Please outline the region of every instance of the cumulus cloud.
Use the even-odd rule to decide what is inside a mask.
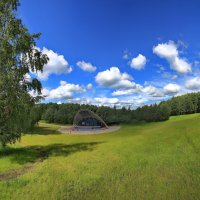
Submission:
[[[119,96],[130,95],[136,93],[136,90],[134,89],[130,89],[126,90],[117,90],[113,92],[112,93],[113,96]]]
[[[164,94],[162,90],[150,85],[144,87],[138,84],[135,85],[137,86],[133,89],[119,90],[114,91],[112,94],[114,96],[122,96],[129,95],[138,94],[142,94],[153,97],[163,97],[164,95]]]
[[[140,70],[145,67],[146,63],[147,62],[146,57],[141,54],[139,54],[139,55],[131,60],[130,66],[135,69],[138,70]]]
[[[56,53],[53,51],[46,48],[43,48],[41,51],[49,57],[49,59],[48,63],[44,65],[43,72],[37,72],[37,75],[39,79],[43,80],[47,80],[49,76],[49,75],[54,74],[66,74],[71,72],[72,71],[72,67],[70,66],[69,65],[67,61],[64,57],[63,55],[58,55],[60,54]]]
[[[153,47],[153,53],[162,58],[164,58],[169,62],[171,69],[172,69],[180,73],[185,74],[189,72],[191,72],[192,68],[190,62],[189,64],[185,58],[179,58],[179,54],[177,45],[172,41],[167,42],[169,43],[164,43],[158,44],[158,45]]]
[[[79,61],[76,63],[78,67],[80,67],[83,71],[92,72],[96,71],[97,67],[92,65],[91,63],[83,61]]]
[[[97,97],[93,99],[96,101],[94,102],[101,104],[101,105],[110,104],[115,104],[119,102],[119,99],[117,98],[107,98],[105,97],[101,98]]]
[[[132,97],[128,99],[120,100],[120,104],[117,104],[118,107],[132,107],[130,108],[134,109],[141,106],[145,105],[145,104],[148,100],[147,98],[140,96],[142,95],[138,95],[136,96],[132,96]]]
[[[42,88],[41,93],[41,94],[43,97],[47,97],[49,94],[49,90],[46,88]],[[35,96],[39,95],[37,91],[31,90],[30,92],[29,90],[29,94],[33,97],[37,97]]]
[[[48,88],[43,88],[42,91],[41,91],[43,96],[45,97],[49,96],[50,90],[46,89]]]
[[[99,106],[107,106],[111,107],[116,106],[118,108],[126,107],[126,108],[130,107],[132,108],[136,108],[140,106],[142,106],[149,100],[146,98],[141,97],[143,96],[138,95],[136,96],[132,96],[131,98],[125,99],[113,98],[107,97],[103,97],[85,98],[75,98],[69,99],[66,101],[72,103],[87,104]]]
[[[159,57],[168,59],[173,58],[178,56],[178,52],[177,47],[174,42],[170,41],[168,43],[164,43],[158,44],[159,45],[153,47],[153,53],[154,53],[159,56]]]
[[[188,63],[186,59],[181,59],[177,57],[171,61],[171,65],[172,69],[176,70],[177,72],[185,74],[184,73],[192,72],[191,71],[192,68],[190,63]]]
[[[90,105],[91,104],[99,106],[103,106],[101,105],[113,107],[114,105],[118,108],[126,107],[127,108],[129,107],[134,108],[144,105],[144,103],[148,100],[144,98],[143,98],[140,96],[134,96],[130,99],[119,99],[117,98],[97,97],[90,101]]]
[[[164,93],[167,95],[174,95],[180,92],[181,88],[179,85],[170,83],[171,84],[167,84],[163,89],[164,89]]]
[[[93,88],[93,86],[90,82],[87,86],[88,91],[89,90]]]
[[[92,100],[88,98],[82,97],[81,98],[77,97],[77,98],[68,99],[67,102],[70,103],[86,104],[88,104],[92,105],[94,103],[91,103],[95,100],[93,98]]]
[[[118,89],[133,89],[137,87],[136,83],[132,82],[132,78],[133,79],[129,74],[125,73],[121,73],[119,69],[120,68],[115,67],[111,67],[111,68],[104,71],[98,73],[95,78],[96,81],[100,86],[105,87],[113,88]]]
[[[42,94],[46,96],[46,99],[57,100],[65,100],[73,98],[75,92],[76,93],[81,93],[85,92],[85,89],[81,86],[77,84],[71,84],[64,81],[60,81],[60,86],[59,86],[56,88],[51,90],[45,89],[42,91]]]
[[[192,90],[196,90],[200,89],[200,77],[195,77],[191,79],[186,81],[185,86],[187,89]]]
[[[135,88],[131,89],[121,90],[117,90],[113,92],[112,93],[113,96],[117,96],[128,95],[136,94],[140,92],[141,92],[142,86],[138,84],[137,85],[136,83]]]
[[[96,97],[92,98],[78,98],[68,99],[67,101],[71,103],[87,104],[99,106],[108,106],[112,107],[117,104],[120,103],[120,100],[117,98],[100,97],[99,97]]]
[[[143,91],[144,93],[149,95],[153,97],[163,97],[164,95],[162,91],[155,87],[150,85],[151,86],[147,86],[142,89],[142,93]]]

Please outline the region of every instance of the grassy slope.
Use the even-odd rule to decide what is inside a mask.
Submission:
[[[33,134],[24,136],[19,144],[12,146],[0,154],[0,174],[12,169],[21,168],[35,162],[34,167],[26,173],[14,179],[6,181],[0,181],[0,199],[82,199],[92,200],[97,199],[154,199],[170,199],[194,200],[200,198],[200,114],[191,115],[176,117],[172,117],[168,122],[152,123],[132,126],[127,125],[117,132],[99,135],[77,136],[69,136],[56,132],[58,125],[52,125],[42,124],[40,128],[37,128]],[[42,162],[36,162],[42,158]]]

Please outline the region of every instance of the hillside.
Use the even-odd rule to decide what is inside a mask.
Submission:
[[[23,136],[21,142],[15,145],[11,145],[5,150],[0,150],[0,199],[71,199],[85,199],[89,200],[96,199],[152,199],[191,200],[198,199],[200,195],[200,159],[199,155],[200,149],[200,114],[187,115],[171,117],[169,121],[153,123],[140,123],[136,125],[124,125],[119,131],[101,135],[73,136],[62,134],[56,131],[60,127],[57,125],[43,123],[30,134]]]

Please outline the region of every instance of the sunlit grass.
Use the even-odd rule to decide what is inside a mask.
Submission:
[[[20,170],[32,165],[34,166],[21,175],[8,180],[5,178],[0,183],[0,199],[85,199],[89,200],[100,199],[117,199],[121,200],[126,199],[177,199],[190,200],[199,199],[200,193],[200,114],[184,116],[172,117],[169,121],[163,122],[133,125],[125,125],[117,132],[98,135],[84,135],[84,136],[60,134],[57,130],[59,125],[51,125],[43,123],[30,134],[23,136],[21,142],[10,146],[1,152],[0,163],[0,174],[7,173],[16,169]]]

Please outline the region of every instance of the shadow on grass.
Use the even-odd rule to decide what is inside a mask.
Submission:
[[[52,127],[45,126],[41,127],[38,126],[34,127],[34,129],[29,133],[27,134],[34,135],[57,135],[62,134],[62,133],[56,130],[52,129]]]
[[[18,163],[22,165],[28,163],[33,163],[44,160],[51,156],[67,156],[74,153],[84,151],[90,151],[94,150],[97,145],[105,142],[91,142],[89,143],[81,143],[66,145],[68,144],[53,144],[45,146],[30,146],[22,148],[15,148],[7,147],[4,149],[0,150],[0,158],[3,157],[11,157],[11,161],[14,162]]]

